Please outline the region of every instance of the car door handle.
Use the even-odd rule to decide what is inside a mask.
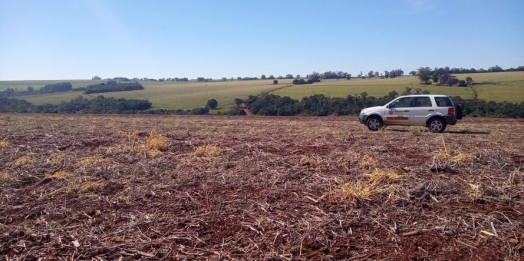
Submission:
[[[404,110],[404,112],[409,112],[409,110]]]
[[[430,112],[434,112],[434,110],[427,110]]]

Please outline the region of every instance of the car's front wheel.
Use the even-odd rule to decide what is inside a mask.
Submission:
[[[366,121],[366,126],[367,126],[369,130],[375,131],[379,130],[382,126],[383,124],[381,119],[377,116],[370,116]]]
[[[442,119],[438,118],[433,118],[428,122],[427,126],[430,132],[436,133],[440,133],[444,131],[446,127],[446,123]]]

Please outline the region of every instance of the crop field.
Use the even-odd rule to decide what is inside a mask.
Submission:
[[[421,85],[416,77],[410,76],[404,76],[391,79],[352,79],[348,81],[344,79],[338,80],[323,80],[322,82],[311,85],[297,85],[272,92],[277,95],[284,96],[289,96],[296,99],[315,94],[322,94],[333,97],[345,97],[348,95],[358,95],[366,91],[370,96],[381,97],[386,95],[391,91],[402,93],[406,87],[411,87],[413,91],[417,88],[424,90],[428,90],[434,94],[443,94],[453,96],[460,96],[465,99],[473,98],[474,94],[471,89],[463,87]],[[500,102],[504,101],[511,102],[520,102],[524,101],[524,72],[503,72],[499,73],[459,74],[455,75],[460,79],[464,79],[471,76],[475,82],[484,84],[474,85],[479,94],[478,99],[489,100]]]
[[[216,99],[219,104],[219,109],[227,110],[235,106],[234,101],[235,98],[246,98],[250,95],[258,95],[265,92],[269,92],[276,89],[291,85],[292,80],[281,80],[278,85],[274,85],[270,80],[261,80],[259,81],[249,81],[215,82],[200,83],[192,82],[187,83],[173,82],[140,82],[144,86],[146,90],[122,92],[116,92],[86,95],[79,92],[73,92],[49,94],[36,96],[27,96],[21,97],[34,104],[57,103],[64,101],[69,101],[75,98],[79,95],[92,98],[102,95],[106,97],[110,97],[132,99],[146,99],[152,102],[155,109],[189,109],[205,107],[208,99]]]
[[[400,95],[408,86],[414,90],[420,88],[436,94],[444,94],[452,96],[460,96],[465,99],[473,98],[473,93],[469,88],[459,87],[448,87],[421,85],[416,77],[410,76],[405,76],[392,79],[364,79],[354,78],[350,80],[326,80],[310,85],[292,85],[292,80],[286,79],[280,79],[278,85],[273,85],[272,80],[217,82],[200,83],[194,82],[141,82],[146,89],[139,91],[103,93],[104,97],[110,97],[136,99],[146,99],[152,102],[155,109],[190,109],[204,107],[208,99],[217,99],[220,111],[227,111],[235,106],[234,99],[239,98],[243,99],[251,95],[258,95],[262,93],[271,93],[282,96],[288,96],[299,100],[306,96],[321,94],[332,97],[345,97],[349,95],[358,95],[365,91],[372,96],[381,97],[386,95],[391,91],[397,91]],[[497,101],[518,102],[524,101],[524,72],[502,72],[498,73],[457,74],[458,79],[464,79],[469,76],[473,78],[475,82],[484,84],[475,85],[480,99]],[[62,101],[69,101],[80,95],[90,98],[94,98],[100,94],[85,95],[80,92],[69,92],[17,97],[38,105],[48,103],[58,104]],[[24,90],[30,85],[37,89],[47,84],[61,81],[22,81],[0,82],[0,91],[9,87]],[[74,88],[81,87],[100,82],[87,80],[72,81]]]
[[[71,82],[73,88],[84,87],[88,86],[88,85],[100,83],[106,81],[88,80],[27,80],[23,81],[0,81],[0,91],[6,90],[7,88],[18,89],[19,91],[26,90],[29,85],[35,89],[33,90],[38,90],[48,84],[51,84],[63,82]]]
[[[391,127],[375,132],[369,131],[353,117],[294,117],[83,115],[0,114],[0,256],[6,260],[345,260],[523,260],[524,254],[524,121],[520,119],[464,119],[441,134],[430,133],[419,127]]]

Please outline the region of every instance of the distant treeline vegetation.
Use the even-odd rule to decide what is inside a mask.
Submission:
[[[106,98],[101,95],[94,99],[89,99],[79,96],[69,102],[63,102],[59,104],[54,104],[34,105],[24,100],[9,98],[0,98],[0,112],[33,113],[80,113],[103,114],[112,114],[137,113],[151,108],[152,104],[148,100]]]
[[[499,72],[507,72],[520,71],[524,71],[524,66],[519,66],[516,68],[512,68],[504,69],[501,67],[497,65],[490,67],[486,70],[482,68],[478,69],[472,68],[468,69],[464,68],[451,68],[447,67],[447,66],[443,68],[447,73],[452,74],[474,73],[478,73]]]
[[[447,66],[443,68],[447,74],[452,74],[478,73],[499,72],[503,72],[524,71],[524,66],[519,66],[516,68],[503,69],[502,67],[496,65],[486,69],[482,68],[478,69],[474,68],[451,68]],[[195,80],[199,82],[224,81],[235,79],[239,81],[253,80],[280,79],[288,79],[301,78],[299,74],[295,78],[292,73],[284,76],[276,76],[271,75],[268,77],[264,74],[260,77],[240,77],[232,78],[223,77],[219,79],[215,79],[203,77],[199,77]],[[375,77],[388,78],[393,78],[404,75],[404,71],[401,69],[392,69],[394,70],[381,72],[372,70],[366,74],[361,73],[356,76],[359,78],[371,78]],[[187,82],[190,80],[186,77],[182,78],[174,77],[176,78],[161,78],[157,79],[151,78],[134,78],[130,79],[125,77],[116,77],[112,78],[108,78],[105,80],[132,81],[153,81],[157,82],[170,81],[178,81]],[[326,71],[328,72],[320,73],[314,72],[311,74],[318,74],[320,79],[351,79],[351,74],[341,71]],[[409,75],[416,76],[417,70],[409,71]],[[93,76],[92,80],[102,80],[101,76]],[[308,75],[304,78],[309,79],[310,75]],[[419,67],[423,69],[428,67]]]
[[[449,68],[438,68],[432,69],[428,67],[422,67],[418,69],[416,75],[422,84],[427,84],[431,84],[429,83],[440,85],[465,87],[474,83],[472,77],[467,77],[463,80],[459,80],[456,76],[452,75]]]
[[[79,96],[69,102],[63,102],[59,104],[53,104],[35,105],[25,100],[10,98],[0,97],[0,113],[73,113],[96,114],[167,114],[190,115],[202,115],[209,114],[209,107],[196,108],[191,110],[185,110],[181,109],[173,110],[157,109],[151,110],[152,103],[147,100],[117,98],[108,98],[101,95],[93,99],[89,99]]]
[[[83,90],[82,88],[78,88],[74,89],[72,88],[72,84],[69,82],[63,82],[61,83],[48,84],[38,90],[34,90],[33,86],[28,86],[26,90],[20,90],[16,89],[8,88],[4,91],[0,91],[0,97],[11,97],[27,95],[44,94],[49,93],[66,92],[76,90],[74,91]]]
[[[98,93],[111,92],[127,91],[138,90],[143,90],[144,88],[142,85],[136,82],[128,83],[117,82],[116,80],[109,80],[105,83],[101,83],[87,86],[84,92],[86,94]]]
[[[105,83],[102,83],[90,85],[86,87],[73,88],[71,82],[64,82],[60,83],[48,84],[38,90],[34,90],[33,86],[28,86],[25,90],[21,90],[10,88],[8,88],[4,91],[0,91],[0,97],[12,97],[28,95],[44,94],[53,93],[75,91],[84,91],[85,94],[122,91],[143,90],[144,88],[142,85],[136,82],[119,82],[116,80],[109,80]],[[116,77],[120,81],[129,81],[128,79],[121,77]]]
[[[383,105],[400,95],[430,93],[417,88],[412,93],[412,88],[406,87],[405,91],[400,94],[392,90],[388,95],[381,97],[373,97],[364,92],[359,95],[349,95],[345,98],[335,97],[328,97],[321,94],[317,94],[302,98],[300,101],[286,96],[282,97],[274,94],[265,94],[258,96],[249,96],[247,100],[235,99],[235,103],[239,105],[244,102],[254,115],[283,116],[307,115],[312,116],[344,115],[355,116],[359,114],[360,110],[367,107]],[[209,106],[187,110],[179,109],[175,110],[157,109],[151,109],[152,103],[146,100],[106,98],[101,95],[94,99],[88,99],[80,96],[73,100],[55,105],[51,104],[40,105],[36,106],[24,100],[0,97],[0,113],[12,112],[21,113],[83,113],[104,114],[109,113],[113,114],[126,113],[155,114],[202,115],[209,114]],[[495,117],[524,118],[524,102],[517,103],[499,102],[479,100],[465,100],[460,97],[452,97],[455,103],[463,104],[463,116],[482,117]],[[243,113],[238,106],[225,114],[238,115]]]
[[[307,115],[314,116],[343,115],[358,115],[363,108],[383,105],[400,95],[396,91],[392,91],[388,95],[381,97],[368,96],[366,92],[354,96],[349,94],[346,98],[334,97],[329,97],[319,94],[306,97],[299,101],[288,97],[283,97],[271,94],[266,94],[258,96],[249,96],[248,100],[234,99],[237,104],[245,102],[249,110],[255,115],[282,116]],[[463,110],[463,116],[484,117],[501,117],[524,118],[524,102],[517,103],[499,102],[479,100],[465,100],[458,96],[452,98],[454,102],[462,104]],[[411,87],[406,87],[406,89],[401,95],[429,93],[418,88],[413,92]],[[228,113],[231,114],[243,114],[239,108],[235,108]]]

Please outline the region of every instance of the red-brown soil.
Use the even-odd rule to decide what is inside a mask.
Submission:
[[[521,260],[524,256],[524,120],[466,118],[442,134],[434,134],[417,127],[390,127],[378,132],[370,132],[353,117],[279,117],[161,116],[116,115],[112,116],[3,114],[0,119],[0,259],[9,260],[395,260]]]

